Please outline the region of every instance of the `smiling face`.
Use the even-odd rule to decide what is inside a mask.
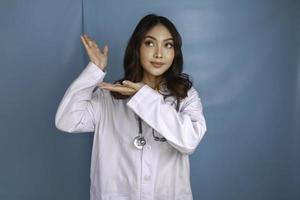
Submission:
[[[168,70],[171,65],[172,65],[175,53],[174,46],[174,42],[172,36],[166,27],[160,24],[158,24],[148,31],[141,43],[140,50],[140,61],[142,66],[144,70],[143,82],[149,83],[150,82],[155,85],[161,80],[162,74]]]

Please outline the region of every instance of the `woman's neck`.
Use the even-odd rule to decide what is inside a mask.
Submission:
[[[144,76],[142,82],[146,84],[151,87],[151,88],[156,90],[159,89],[159,85],[162,79],[163,78],[158,77],[150,76],[152,77],[146,76]]]

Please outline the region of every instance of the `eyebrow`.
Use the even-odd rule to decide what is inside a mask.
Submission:
[[[150,38],[154,40],[157,41],[157,39],[155,37],[147,35],[148,36],[143,37],[145,38],[143,39]],[[175,40],[172,38],[168,38],[162,41],[174,40],[173,41]]]

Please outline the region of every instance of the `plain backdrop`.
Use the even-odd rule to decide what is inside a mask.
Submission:
[[[110,0],[1,0],[0,5],[0,138],[0,200],[85,200],[89,199],[89,179],[90,161],[93,133],[68,134],[55,129],[54,119],[57,107],[67,88],[86,66],[88,59],[80,39],[80,34],[86,33],[95,39],[102,48],[106,43],[110,47],[106,81],[110,83],[123,75],[122,60],[127,42],[138,21],[146,14],[154,13],[168,17],[175,24],[183,39],[184,71],[192,76],[193,83],[202,99],[208,130],[194,154],[191,155],[191,180],[194,200],[300,200],[300,95],[299,14],[300,6],[297,0],[192,0],[188,1],[170,0],[159,1],[133,0],[122,1]]]

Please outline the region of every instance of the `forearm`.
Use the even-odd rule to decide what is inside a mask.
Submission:
[[[199,98],[196,93],[190,96],[187,103],[181,112],[177,112],[174,107],[164,102],[163,96],[158,93],[149,87],[145,86],[137,93],[132,97],[128,103],[128,106],[148,124],[152,127],[163,136],[164,136],[171,145],[178,150],[183,153],[191,154],[195,150],[206,131],[206,124],[205,119],[202,112],[202,106]]]
[[[92,99],[97,97],[94,95],[93,97],[93,91],[97,84],[103,80],[105,73],[99,69],[96,65],[90,62],[87,66],[78,77],[76,80],[74,80],[65,93],[59,105],[55,118],[55,123],[57,128],[63,131],[70,132],[88,132],[93,131],[94,127],[94,122],[95,118],[94,115],[94,111]]]

